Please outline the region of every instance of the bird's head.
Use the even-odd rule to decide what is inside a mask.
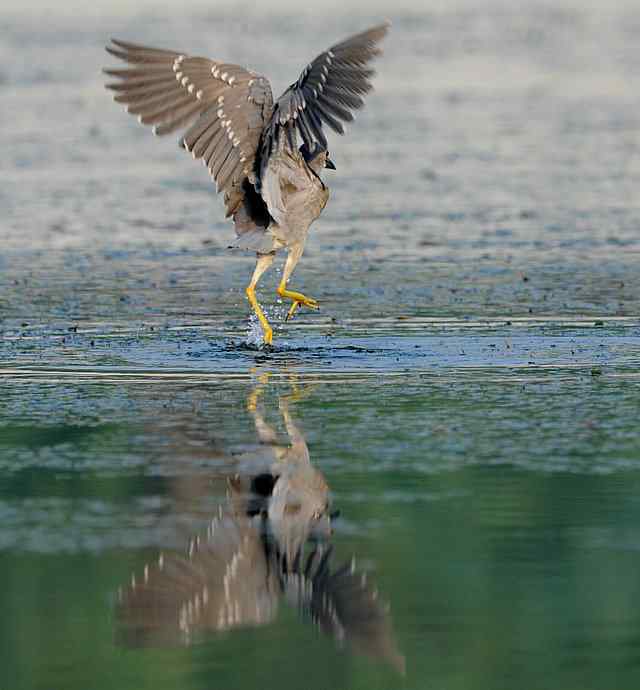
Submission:
[[[318,174],[324,168],[335,170],[336,166],[330,158],[328,150],[316,142],[311,148],[304,144],[300,147],[300,152],[309,166]]]

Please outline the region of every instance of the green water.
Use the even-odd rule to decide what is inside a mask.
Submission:
[[[265,367],[250,376],[205,382],[163,381],[97,383],[16,381],[3,391],[0,570],[2,685],[10,688],[213,687],[406,688],[601,687],[635,688],[640,677],[638,596],[640,592],[640,446],[637,429],[640,389],[635,376],[553,371],[492,376],[490,371],[406,378],[349,376],[334,379],[277,371],[265,380]],[[116,644],[116,592],[160,552],[183,551],[225,499],[223,478],[237,458],[259,453],[255,419],[245,404],[260,389],[258,408],[284,447],[290,443],[281,415],[283,397],[304,436],[312,463],[326,475],[339,514],[332,539],[338,561],[354,557],[388,603],[396,647],[406,660],[405,677],[390,663],[344,648],[285,605],[269,626],[206,634],[193,647],[128,649]]]

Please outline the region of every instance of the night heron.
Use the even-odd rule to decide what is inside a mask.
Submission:
[[[315,624],[321,631],[352,651],[386,661],[404,673],[404,658],[397,647],[388,605],[379,594],[374,581],[352,559],[341,563],[334,560],[331,527],[336,513],[331,511],[329,486],[323,474],[313,466],[303,431],[296,422],[292,406],[309,395],[314,385],[298,386],[292,377],[292,392],[278,396],[278,408],[287,438],[283,438],[275,424],[269,422],[268,371],[260,375],[245,404],[254,425],[258,443],[249,442],[226,449],[227,461],[200,424],[195,428],[170,425],[172,436],[177,430],[176,445],[167,445],[168,452],[183,470],[170,481],[173,498],[199,505],[206,498],[211,501],[211,480],[215,477],[225,482],[226,496],[199,535],[190,537],[186,551],[166,550],[147,563],[118,591],[116,607],[116,638],[119,644],[133,647],[188,645],[212,633],[226,633],[241,628],[261,628],[274,622],[283,603],[297,610],[303,621]],[[185,451],[190,458],[198,460],[198,467],[209,467],[208,475],[192,474],[193,483],[183,484]],[[184,508],[177,512],[184,519]]]
[[[388,23],[350,37],[326,50],[305,67],[297,80],[274,102],[270,84],[265,77],[239,66],[201,57],[192,57],[177,51],[151,48],[114,39],[106,51],[132,66],[124,69],[106,69],[105,73],[118,79],[106,87],[116,92],[115,100],[126,105],[127,111],[137,116],[141,124],[154,125],[154,134],[163,135],[186,127],[180,144],[206,165],[220,192],[224,192],[226,216],[233,218],[238,239],[236,246],[257,252],[257,265],[245,293],[262,326],[264,342],[271,345],[273,334],[269,323],[256,298],[255,289],[260,278],[272,263],[277,250],[287,248],[288,255],[277,291],[278,295],[293,302],[286,317],[290,319],[301,305],[317,310],[318,301],[286,287],[303,252],[309,228],[325,207],[330,193],[319,175],[324,167],[335,169],[328,152],[324,124],[339,134],[344,133],[343,122],[353,120],[353,111],[363,106],[363,96],[372,89],[370,80],[374,73],[368,64],[380,51],[378,45],[388,30]],[[303,144],[298,148],[298,134]]]
[[[388,606],[365,571],[356,568],[355,558],[332,568],[333,548],[326,540],[316,540],[309,550],[305,550],[306,535],[310,534],[307,509],[313,502],[314,491],[300,491],[284,504],[294,508],[282,514],[293,530],[283,544],[289,556],[281,552],[279,535],[272,532],[271,510],[256,513],[253,495],[258,477],[237,475],[229,480],[228,502],[210,522],[205,534],[191,538],[186,553],[165,552],[142,568],[118,593],[116,612],[118,642],[126,646],[141,647],[188,645],[209,633],[224,633],[243,628],[257,628],[273,623],[283,600],[299,612],[303,620],[312,622],[341,646],[348,645],[354,652],[385,661],[404,674],[404,657],[397,648]],[[282,500],[272,495],[263,497],[267,505]]]

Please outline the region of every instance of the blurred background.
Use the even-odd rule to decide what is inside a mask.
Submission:
[[[0,688],[248,688],[515,688],[636,689],[640,684],[640,500],[639,378],[640,350],[640,88],[640,9],[638,2],[475,0],[371,2],[139,2],[5,0],[0,11],[0,611]],[[274,291],[278,270],[264,277],[259,293],[278,327],[272,354],[250,348],[255,331],[243,293],[255,259],[226,250],[234,234],[205,169],[177,147],[177,135],[158,140],[113,102],[101,70],[116,63],[103,50],[110,36],[239,63],[264,73],[278,96],[314,56],[343,37],[386,19],[393,21],[366,105],[344,137],[331,136],[330,202],[313,229],[293,283],[321,302],[321,313],[303,313],[284,328]],[[216,636],[190,648],[126,650],[114,642],[114,593],[162,549],[180,550],[219,507],[224,492],[216,482],[222,457],[258,440],[247,402],[259,373],[272,373],[260,405],[279,432],[279,401],[295,384],[311,390],[291,405],[315,464],[326,476],[341,514],[333,538],[339,557],[358,556],[391,606],[394,636],[407,664],[405,677],[387,664],[341,649],[286,608],[272,626]]]

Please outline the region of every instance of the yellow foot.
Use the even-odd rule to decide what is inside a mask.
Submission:
[[[261,325],[263,332],[263,340],[265,345],[272,345],[273,332],[256,298],[254,289],[250,286],[246,290],[247,297]]]
[[[287,321],[292,318],[299,307],[304,306],[312,309],[319,310],[319,304],[315,299],[310,298],[299,292],[288,290],[281,286],[276,290],[281,297],[289,299],[293,302],[285,320]]]

